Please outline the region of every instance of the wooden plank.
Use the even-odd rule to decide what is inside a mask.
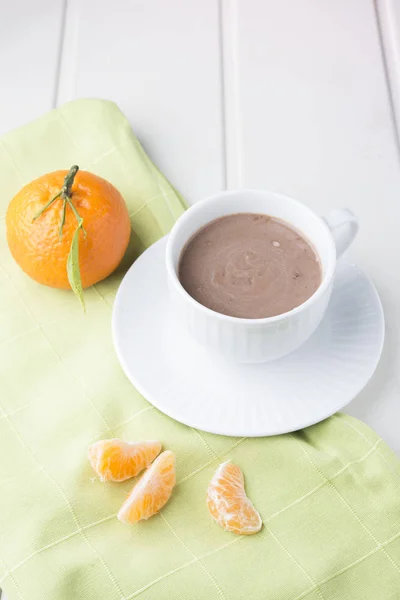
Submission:
[[[3,2],[1,8],[0,31],[0,71],[2,76],[0,99],[0,134],[19,126],[35,118],[53,107],[57,84],[57,78],[64,10],[64,0],[36,0],[30,3],[23,0],[14,0],[10,2]]]
[[[340,0],[336,2],[303,0],[294,3],[290,0],[227,0],[234,50],[229,66],[238,82],[239,98],[232,99],[239,107],[236,126],[241,128],[240,154],[243,172],[234,185],[266,186],[303,196],[321,205],[321,194],[326,198],[326,207],[338,198],[354,198],[355,193],[369,189],[365,176],[367,170],[371,179],[385,179],[387,170],[394,166],[397,172],[397,157],[373,2]],[[382,151],[388,164],[379,164]]]
[[[379,24],[386,70],[386,74],[390,90],[394,116],[397,130],[398,139],[400,135],[400,3],[396,0],[377,0],[376,4],[378,23]]]
[[[69,0],[67,12],[58,103],[78,97],[92,96],[103,97],[116,101],[130,120],[137,135],[152,158],[172,182],[192,202],[224,187],[223,129],[221,115],[220,61],[219,46],[219,9],[217,0],[204,0],[195,7],[184,0],[170,0],[166,3],[155,0],[120,0],[111,7],[108,0]]]
[[[359,236],[351,253],[359,264],[374,280],[382,297],[389,326],[383,359],[371,384],[351,405],[349,411],[369,422],[400,453],[400,444],[397,424],[400,417],[400,377],[396,366],[400,363],[400,324],[399,320],[400,288],[398,225],[400,221],[400,173],[395,132],[382,55],[376,11],[373,0],[300,0],[296,2],[289,0],[224,0],[224,39],[228,38],[231,52],[225,55],[225,68],[231,71],[225,75],[225,99],[232,118],[227,120],[227,141],[237,145],[227,151],[229,185],[273,189],[300,198],[322,215],[336,206],[348,206],[359,216],[361,227]],[[235,161],[233,169],[228,162],[233,155]]]

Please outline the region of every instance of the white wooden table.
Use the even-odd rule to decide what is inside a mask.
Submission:
[[[400,124],[400,0],[131,0],[14,0],[0,4],[0,134],[24,123],[59,104],[77,97],[104,97],[116,101],[128,117],[143,146],[166,175],[191,203],[222,188],[251,187],[272,189],[297,197],[322,214],[337,206],[349,206],[359,217],[362,229],[352,252],[355,261],[373,278],[383,301],[387,320],[387,336],[383,358],[371,383],[348,408],[350,413],[368,422],[400,454],[400,165],[396,118]]]

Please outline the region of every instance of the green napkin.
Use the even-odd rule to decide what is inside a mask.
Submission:
[[[86,100],[71,102],[1,139],[0,148],[1,196],[0,283],[0,579],[9,600],[218,600],[392,600],[400,598],[400,463],[382,440],[363,423],[342,414],[292,435],[260,439],[239,439],[209,435],[179,424],[154,409],[127,381],[116,359],[111,340],[110,325],[112,302],[123,273],[139,251],[167,232],[186,205],[149,160],[118,108],[108,101]],[[25,276],[12,260],[6,245],[4,216],[8,202],[23,184],[48,171],[69,167],[75,163],[110,180],[124,194],[137,238],[118,273],[84,293],[88,312],[84,315],[73,293],[42,287]],[[87,462],[87,445],[98,439],[116,436],[126,440],[157,439],[177,454],[177,486],[172,498],[160,514],[131,528],[120,523],[115,516],[133,482],[101,484]],[[249,495],[260,512],[265,526],[256,536],[240,537],[224,532],[211,520],[205,505],[205,489],[218,463],[229,458],[243,468]]]

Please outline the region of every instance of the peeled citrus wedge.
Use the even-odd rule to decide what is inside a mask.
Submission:
[[[225,530],[238,534],[250,535],[258,532],[262,526],[262,519],[245,492],[243,475],[241,469],[228,461],[219,466],[208,487],[206,500],[208,509],[214,520]]]
[[[169,499],[176,482],[175,465],[175,455],[170,451],[163,451],[141,477],[122,506],[118,514],[118,519],[122,522],[128,524],[133,524],[141,520],[148,519],[159,511],[166,503]]]
[[[162,446],[160,442],[156,441],[126,442],[115,438],[114,439],[102,440],[96,442],[90,446],[88,452],[90,464],[103,481],[121,482],[137,475],[145,468],[149,465],[160,452]]]

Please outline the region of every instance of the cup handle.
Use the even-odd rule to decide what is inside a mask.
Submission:
[[[355,215],[348,209],[334,209],[324,219],[331,231],[336,247],[337,258],[340,258],[353,242],[357,234],[359,227],[358,221]]]

